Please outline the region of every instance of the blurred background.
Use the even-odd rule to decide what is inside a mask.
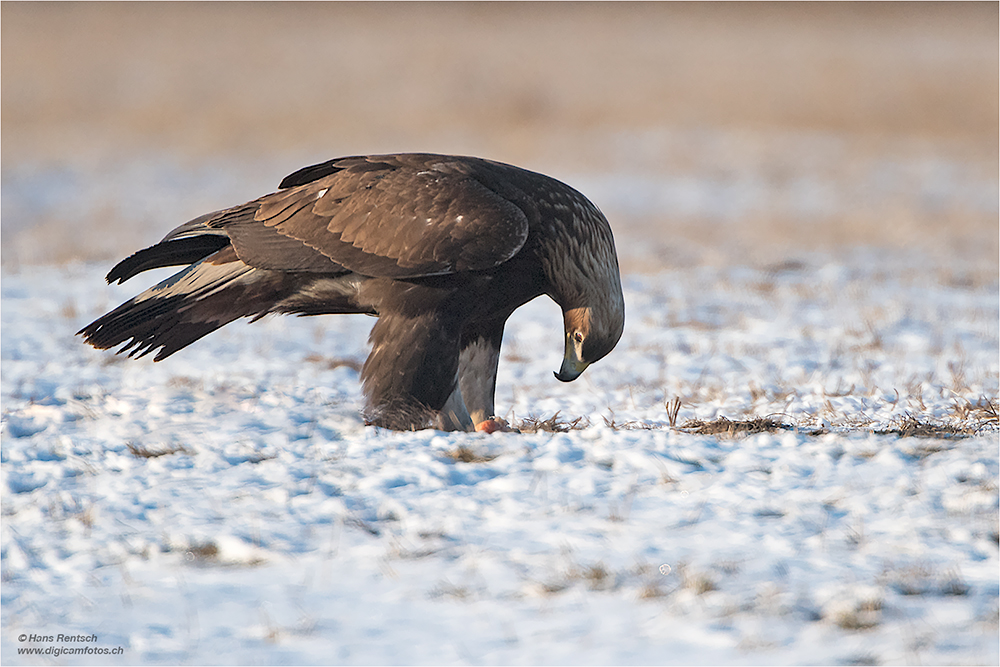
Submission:
[[[273,190],[283,176],[309,163],[349,154],[412,151],[471,154],[516,164],[566,180],[593,199],[612,221],[626,273],[707,264],[789,265],[806,257],[875,249],[969,286],[996,285],[998,270],[998,3],[811,3],[807,4],[549,3],[3,3],[2,12],[2,259],[5,272],[27,265],[83,261],[114,262],[200,213],[237,204]]]

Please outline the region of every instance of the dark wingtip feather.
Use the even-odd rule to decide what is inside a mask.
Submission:
[[[120,284],[140,273],[152,269],[189,264],[196,262],[228,245],[230,241],[228,236],[219,234],[205,234],[196,236],[169,240],[139,251],[118,263],[106,276],[106,281],[110,284],[116,281]]]

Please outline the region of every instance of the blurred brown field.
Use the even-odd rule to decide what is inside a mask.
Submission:
[[[625,268],[642,270],[679,262],[783,261],[801,251],[878,247],[963,260],[981,280],[995,281],[999,249],[997,211],[1000,77],[997,3],[475,3],[3,3],[2,10],[2,159],[4,196],[21,203],[22,173],[58,175],[62,169],[103,184],[105,202],[67,220],[71,207],[12,205],[4,210],[3,264],[109,258],[152,240],[184,220],[137,213],[120,202],[134,183],[109,188],[122,166],[166,159],[194,168],[252,165],[272,183],[307,161],[348,154],[417,150],[481,155],[562,176],[597,200],[618,230]],[[191,206],[221,207],[239,202],[213,198],[203,191],[191,193]],[[691,182],[701,198],[688,202]],[[248,199],[263,192],[233,190]],[[208,209],[182,209],[191,217]]]

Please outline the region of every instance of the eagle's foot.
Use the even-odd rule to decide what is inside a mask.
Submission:
[[[475,425],[475,430],[478,432],[493,433],[498,431],[503,432],[515,432],[516,429],[511,428],[506,420],[493,416]]]

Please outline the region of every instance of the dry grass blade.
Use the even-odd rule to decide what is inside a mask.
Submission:
[[[980,421],[983,425],[987,425],[1000,423],[1000,418],[998,418],[997,408],[992,399],[985,397],[980,397],[974,404],[964,399],[960,399],[955,403],[954,412],[958,418],[962,420],[975,419]]]
[[[681,405],[681,400],[679,396],[675,396],[673,400],[666,404],[666,409],[668,421],[671,428],[676,427],[677,418]]]
[[[378,537],[381,535],[381,531],[376,527],[371,524],[371,523],[356,517],[351,517],[345,520],[345,525],[361,529],[363,531],[374,537]]]
[[[680,427],[681,431],[702,435],[716,435],[735,438],[763,432],[771,432],[791,430],[793,427],[777,419],[769,417],[755,417],[751,419],[733,421],[723,416],[708,422],[701,420],[690,420]]]
[[[977,403],[977,405],[972,407],[981,409],[985,414],[984,420],[1000,423],[1000,417],[998,414],[997,407],[991,399],[986,398],[982,398]],[[980,405],[984,402],[985,400],[985,405]]]

